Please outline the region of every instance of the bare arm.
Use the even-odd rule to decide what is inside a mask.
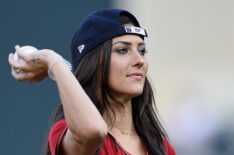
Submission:
[[[27,62],[25,66],[21,66],[22,70],[32,73],[27,75],[18,77],[13,72],[12,74],[17,80],[22,81],[27,81],[32,82],[40,80],[34,79],[32,77],[40,77],[33,74],[35,68],[35,73],[39,74],[37,70],[41,70],[40,74],[45,75],[47,71],[48,66],[52,64],[57,61],[52,68],[57,84],[64,109],[65,118],[68,126],[68,130],[62,142],[62,151],[66,154],[72,155],[79,154],[93,154],[98,147],[103,141],[107,134],[107,126],[105,122],[96,108],[79,83],[67,66],[63,63],[59,63],[61,59],[62,61],[62,57],[53,51],[49,50],[43,50],[39,51],[39,54],[31,56],[27,56],[20,52],[20,50],[18,47],[18,55],[22,58]],[[11,53],[9,56],[9,62],[13,68],[16,68],[18,64],[14,61]],[[34,58],[38,59],[36,63],[31,61]]]
[[[107,128],[106,124],[102,118],[98,111],[82,88],[77,80],[73,75],[71,71],[62,63],[56,63],[52,68],[58,86],[61,99],[63,104],[65,116],[69,129],[66,134],[64,138],[63,147],[65,152],[72,154],[70,151],[73,150],[74,154],[77,154],[78,151],[80,155],[81,154],[90,154],[94,153],[97,148],[106,136],[107,132]]]

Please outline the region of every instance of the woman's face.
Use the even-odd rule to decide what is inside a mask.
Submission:
[[[123,97],[129,99],[138,96],[142,93],[144,85],[146,74],[148,70],[148,63],[145,57],[146,49],[145,44],[141,37],[140,37],[136,35],[126,34],[128,35],[123,35],[112,39],[112,47],[110,63],[109,85],[111,93],[115,98],[121,98]]]

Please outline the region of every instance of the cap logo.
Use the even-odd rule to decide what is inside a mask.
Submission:
[[[85,47],[85,45],[83,44],[81,45],[79,45],[78,48],[79,52],[81,53]]]
[[[146,36],[146,34],[145,30],[139,27],[129,26],[125,26],[125,29],[126,33],[140,34],[141,35]]]
[[[132,32],[130,27],[125,27],[125,29],[127,33],[131,33]]]
[[[140,32],[140,29],[139,28],[135,28],[133,29],[137,32]]]

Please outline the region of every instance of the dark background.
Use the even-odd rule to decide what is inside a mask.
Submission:
[[[4,1],[0,0],[0,54],[1,58],[0,65],[0,92],[1,96],[0,107],[0,155],[39,155],[41,152],[43,143],[46,138],[49,131],[49,119],[51,114],[60,101],[57,88],[56,83],[48,78],[39,83],[30,84],[26,82],[17,82],[11,75],[11,69],[8,63],[8,55],[10,52],[14,52],[14,47],[17,43],[21,46],[30,45],[37,47],[39,49],[45,48],[54,50],[60,54],[65,58],[70,60],[70,41],[73,34],[80,23],[87,15],[99,9],[110,8],[111,5],[110,0],[54,0],[24,0]]]

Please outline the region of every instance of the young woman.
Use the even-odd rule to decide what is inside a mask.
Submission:
[[[16,53],[27,63],[21,64],[13,59],[13,54],[9,54],[9,62],[12,67],[12,74],[17,81],[39,82],[47,76],[47,71],[56,81],[59,91],[62,104],[59,105],[55,119],[48,138],[48,146],[46,154],[59,155],[90,155],[94,154],[105,155],[144,155],[148,154],[155,155],[175,155],[174,149],[168,142],[166,138],[166,134],[156,115],[153,92],[146,75],[148,70],[148,63],[145,57],[146,52],[146,46],[144,40],[147,35],[146,31],[141,28],[136,18],[128,11],[116,9],[109,9],[96,12],[88,16],[80,26],[74,35],[71,44],[72,62],[73,74],[69,69],[63,58],[58,54],[52,50],[45,49],[29,54],[25,54],[22,48],[16,45]]]

